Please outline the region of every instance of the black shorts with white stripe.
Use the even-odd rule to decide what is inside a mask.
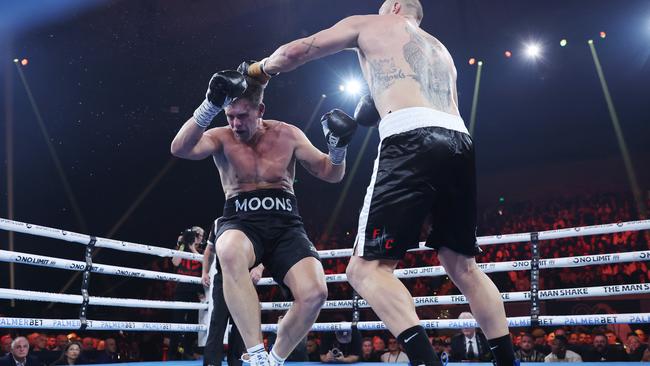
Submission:
[[[436,126],[419,128],[385,137],[380,144],[378,156],[375,162],[373,175],[364,200],[364,205],[360,215],[357,237],[355,243],[355,255],[370,259],[388,259],[399,260],[403,258],[407,250],[418,247],[418,243],[425,219],[431,216],[432,226],[425,245],[434,248],[447,247],[456,252],[469,256],[474,256],[481,252],[476,242],[476,192],[475,159],[472,139],[467,133]]]

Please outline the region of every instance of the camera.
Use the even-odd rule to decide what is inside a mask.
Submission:
[[[197,233],[191,228],[184,230],[181,236],[181,243],[187,245],[191,245],[195,240],[197,236]]]
[[[338,358],[344,355],[343,354],[338,348],[334,348],[331,350],[333,357]]]

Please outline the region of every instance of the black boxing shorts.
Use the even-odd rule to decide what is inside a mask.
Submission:
[[[374,169],[359,218],[358,231],[355,243],[355,255],[368,259],[384,259],[399,260],[403,258],[407,250],[417,247],[424,220],[430,216],[432,220],[432,227],[426,242],[427,247],[438,249],[443,246],[467,256],[474,256],[481,252],[476,241],[476,191],[475,160],[473,143],[461,117],[427,108],[416,107],[399,110],[389,114],[379,123],[380,142],[378,155],[374,164]]]
[[[292,194],[280,189],[265,189],[241,193],[226,200],[223,212],[223,216],[216,220],[214,242],[218,243],[218,239],[226,230],[238,230],[244,233],[252,243],[256,259],[255,266],[262,262],[277,283],[282,284],[285,276],[292,266],[304,258],[309,257],[320,258],[314,246],[307,236],[303,222],[298,212],[297,198]]]

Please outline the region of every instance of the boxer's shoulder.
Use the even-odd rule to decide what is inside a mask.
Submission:
[[[228,137],[232,138],[233,136],[232,130],[227,126],[223,126],[219,127],[211,128],[203,133],[203,136],[205,136],[216,141],[222,142],[226,141]]]
[[[298,134],[303,132],[299,128],[291,124],[282,121],[274,120],[264,120],[265,125],[267,125],[267,131],[277,135],[277,137],[282,138],[295,138]]]

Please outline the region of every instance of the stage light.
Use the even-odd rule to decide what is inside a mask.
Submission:
[[[535,43],[531,43],[527,45],[526,44],[525,54],[530,58],[537,58],[539,57],[541,52],[541,48],[539,44]]]
[[[362,87],[360,83],[356,80],[351,80],[346,83],[345,88],[346,92],[347,92],[353,95],[356,95],[360,93]]]
[[[512,52],[508,50],[504,52],[504,54],[506,58],[511,58],[512,56]]]
[[[322,94],[321,97],[322,99],[323,97],[323,99],[327,97],[327,95],[326,94]]]
[[[588,44],[593,44],[594,41],[590,39],[589,41],[588,39]]]
[[[483,61],[478,61],[478,65],[481,66],[483,65]]]
[[[470,58],[469,61],[469,65],[474,65],[476,63],[476,59],[474,58]]]
[[[606,38],[606,32],[602,31],[599,33],[601,39],[602,37],[603,39]]]
[[[339,84],[339,89],[342,93],[343,92],[346,90],[345,85],[341,84],[340,86]]]
[[[28,59],[24,58],[25,59],[22,59],[20,63],[21,63],[22,66],[26,66],[29,62]]]
[[[560,42],[560,46],[563,47],[565,47],[568,43],[569,42],[565,39],[562,39]]]
[[[18,63],[19,61],[20,60],[16,58],[14,59],[13,60],[14,63]]]

